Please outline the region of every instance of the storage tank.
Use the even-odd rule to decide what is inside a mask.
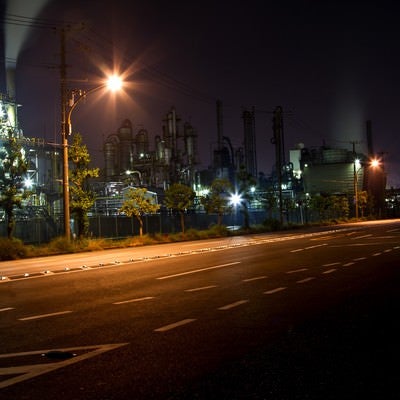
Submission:
[[[345,149],[324,149],[323,152],[323,162],[328,164],[333,163],[342,163],[346,162],[347,158],[347,150]]]
[[[158,134],[155,138],[156,157],[156,159],[160,162],[165,162],[165,140],[164,142]]]
[[[118,173],[123,173],[131,168],[132,150],[133,145],[132,130],[132,125],[131,120],[125,119],[122,124],[118,131],[118,137],[120,142],[119,145],[119,169]]]
[[[143,129],[141,129],[136,135],[135,141],[136,145],[136,150],[138,157],[142,154],[148,154],[149,150],[149,145],[148,134],[147,130]]]
[[[116,159],[117,153],[117,148],[116,144],[111,141],[108,141],[104,143],[105,176],[107,180],[116,175],[117,175],[116,167],[117,167]]]
[[[197,137],[197,134],[194,128],[189,123],[185,123],[184,128],[184,134],[185,152],[187,156],[187,159],[189,164],[194,163],[196,156],[197,148],[196,150],[197,145],[196,141]]]

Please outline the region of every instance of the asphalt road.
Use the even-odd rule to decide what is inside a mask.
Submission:
[[[223,399],[310,399],[399,398],[397,363],[400,354],[398,340],[399,334],[400,220],[343,226],[337,229],[327,228],[325,232],[299,232],[281,235],[260,235],[212,241],[155,246],[143,249],[113,251],[0,264],[2,279],[0,283],[0,399],[8,399]]]

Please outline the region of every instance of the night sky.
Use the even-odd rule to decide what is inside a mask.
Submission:
[[[366,121],[371,119],[374,151],[385,156],[389,186],[400,187],[400,138],[398,126],[400,77],[399,36],[396,2],[345,1],[339,2],[303,0],[279,2],[259,1],[158,1],[114,0],[104,5],[99,0],[72,1],[48,0],[37,17],[19,53],[15,56],[4,54],[5,60],[16,57],[16,99],[22,106],[18,115],[25,136],[43,137],[50,142],[60,142],[60,111],[59,92],[60,37],[56,29],[64,21],[73,26],[67,41],[67,56],[69,87],[86,89],[95,86],[108,70],[121,71],[128,83],[122,95],[94,95],[73,112],[73,128],[82,134],[95,163],[101,166],[103,162],[101,150],[104,137],[115,132],[125,118],[131,119],[135,128],[147,128],[151,138],[162,133],[163,119],[173,105],[182,122],[190,122],[197,131],[201,165],[206,168],[211,162],[210,148],[217,138],[216,115],[216,99],[223,102],[223,134],[229,137],[235,147],[241,146],[243,139],[242,109],[255,107],[258,170],[270,174],[274,161],[274,148],[270,141],[272,134],[271,113],[276,106],[283,106],[286,151],[303,142],[307,147],[330,146],[351,148],[351,142],[357,142],[356,151],[366,152]],[[7,16],[4,31],[15,25]],[[4,70],[2,74],[0,91],[5,91]],[[30,4],[33,0],[11,2]]]

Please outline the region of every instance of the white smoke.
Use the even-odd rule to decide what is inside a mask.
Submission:
[[[30,27],[24,24],[13,24],[5,24],[5,49],[6,71],[6,79],[7,89],[9,96],[15,98],[15,73],[18,57],[23,46],[29,34]],[[34,19],[44,7],[48,0],[7,0],[6,15],[23,17],[25,18]]]

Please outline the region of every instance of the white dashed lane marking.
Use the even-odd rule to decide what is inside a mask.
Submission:
[[[302,268],[294,270],[286,271],[286,274],[291,274],[301,272],[307,271],[309,269],[305,268]]]
[[[194,292],[206,290],[210,289],[215,288],[218,286],[216,285],[208,285],[210,286],[198,287],[199,288],[186,289],[185,292]]]
[[[164,326],[156,329],[153,331],[158,332],[165,332],[190,323],[196,321],[196,319],[186,319],[170,324]]]
[[[349,266],[354,265],[354,262],[349,262],[342,265],[345,267]]]
[[[118,305],[125,304],[129,303],[145,301],[146,300],[154,299],[154,297],[153,297],[147,296],[149,297],[145,297],[139,298],[131,299],[123,301],[115,302],[111,304]]]
[[[8,307],[0,309],[0,312],[11,311],[9,310],[14,310],[14,308],[12,307]]]
[[[266,279],[268,277],[266,276],[260,276],[251,278],[243,279],[243,282],[250,282],[260,280]]]
[[[21,318],[19,318],[20,321],[24,321],[40,319],[45,318],[57,316],[67,314],[72,313],[72,311],[62,311],[53,313],[37,315]]]
[[[223,306],[218,308],[218,310],[223,310],[223,311],[231,309],[246,303],[250,301],[248,300],[239,300],[239,301]]]
[[[272,289],[268,291],[264,292],[264,294],[273,294],[284,290],[288,288],[286,287],[277,287],[279,288]]]
[[[325,271],[321,272],[324,274],[329,274],[334,272],[338,269],[330,269]]]
[[[240,261],[236,261],[238,262],[235,262],[219,265],[204,268],[195,270],[188,271],[180,273],[164,276],[156,278],[159,280],[163,280],[182,276],[189,275],[206,271],[228,267],[240,264]]]
[[[296,283],[300,284],[301,283],[305,283],[315,279],[315,277],[308,277],[306,278],[305,278],[296,282]]]

